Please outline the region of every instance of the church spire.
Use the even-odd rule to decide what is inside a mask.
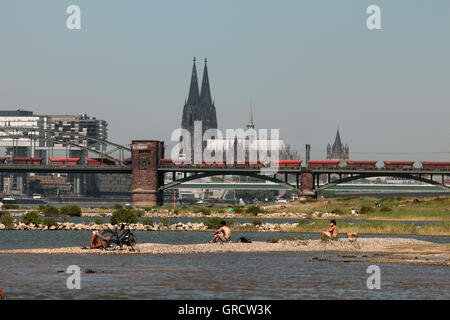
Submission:
[[[252,109],[252,105],[250,104],[249,118],[248,120],[247,129],[253,129],[255,128],[253,120]]]
[[[205,104],[209,105],[213,104],[212,101],[211,97],[209,79],[207,65],[207,58],[205,58],[205,63],[204,67],[202,83],[200,96],[200,100]]]
[[[333,149],[338,148],[340,150],[342,148],[342,144],[339,131],[339,127],[337,130],[335,141],[333,145]]]
[[[197,76],[196,63],[196,59],[194,56],[193,62],[193,66],[191,80],[190,86],[189,95],[187,102],[187,104],[192,105],[197,105],[199,102],[199,89]]]

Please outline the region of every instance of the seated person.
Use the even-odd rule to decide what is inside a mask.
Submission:
[[[223,242],[230,242],[231,240],[231,228],[226,225],[226,221],[221,221],[221,227],[215,231],[213,237],[210,242],[210,243],[214,243],[220,240]]]
[[[90,249],[100,248],[103,247],[107,247],[110,243],[110,238],[108,237],[104,237],[101,235],[100,235],[98,231],[93,231],[92,237],[91,238]]]
[[[326,238],[330,238],[337,239],[338,237],[338,229],[336,225],[336,221],[334,219],[330,221],[330,227],[327,231],[323,231],[321,236],[320,239]]]
[[[359,232],[348,232],[346,233],[347,237],[348,238],[358,238]]]

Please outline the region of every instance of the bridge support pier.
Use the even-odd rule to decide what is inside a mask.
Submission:
[[[302,168],[300,175],[300,184],[301,182],[300,191],[300,196],[312,197],[316,196],[314,188],[314,177],[311,170],[310,170],[306,168]]]
[[[140,207],[148,207],[163,204],[163,193],[158,189],[164,183],[163,178],[163,174],[158,172],[159,160],[164,157],[164,142],[160,141],[146,140],[132,140],[132,197],[133,205]]]

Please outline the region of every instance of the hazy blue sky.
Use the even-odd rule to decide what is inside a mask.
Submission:
[[[258,128],[280,128],[282,137],[296,149],[303,149],[306,143],[312,144],[313,158],[323,158],[328,143],[333,141],[338,125],[343,141],[350,145],[351,159],[445,159],[450,161],[450,143],[450,40],[450,0],[423,1],[309,0],[226,0],[119,1],[105,0],[44,0],[40,1],[2,0],[0,6],[0,109],[24,108],[39,114],[66,114],[85,113],[109,121],[109,140],[125,144],[134,139],[168,139],[173,129],[180,126],[183,104],[187,96],[193,55],[202,61],[196,64],[201,78],[204,56],[208,58],[212,93],[216,104],[219,128],[245,127],[250,101],[253,105],[255,123]],[[366,8],[372,4],[380,5],[382,30],[369,31],[366,26]],[[66,27],[66,8],[72,4],[80,5],[82,29],[70,31]],[[417,152],[425,154],[388,154]]]

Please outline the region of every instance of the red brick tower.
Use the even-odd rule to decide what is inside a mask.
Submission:
[[[148,207],[156,205],[162,205],[163,201],[163,195],[159,188],[164,183],[163,178],[163,174],[158,172],[159,160],[164,158],[164,142],[160,141],[146,140],[132,140],[132,195],[133,205],[143,207]]]

